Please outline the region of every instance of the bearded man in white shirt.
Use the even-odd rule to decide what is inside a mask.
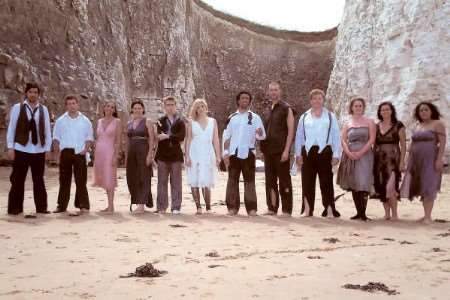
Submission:
[[[295,141],[295,153],[297,166],[301,169],[301,174],[303,194],[302,201],[302,213],[306,216],[313,216],[315,197],[316,178],[318,174],[322,198],[324,209],[321,216],[330,216],[339,217],[340,213],[336,210],[335,206],[332,167],[338,164],[341,153],[341,145],[340,132],[337,120],[333,113],[324,108],[325,95],[323,91],[319,89],[315,89],[310,92],[309,96],[311,109],[307,111],[300,117],[297,129]]]
[[[46,214],[50,212],[47,209],[47,194],[44,181],[45,161],[49,154],[51,146],[51,133],[49,113],[47,107],[41,104],[39,97],[41,93],[39,86],[34,83],[27,83],[25,90],[25,99],[11,107],[10,120],[7,132],[7,138],[8,156],[13,162],[12,172],[10,177],[11,187],[8,198],[8,214],[13,215],[17,215],[23,213],[24,191],[24,185],[28,170],[30,167],[33,181],[33,192],[36,212]]]
[[[94,140],[93,135],[93,130],[91,121],[79,111],[79,102],[77,96],[73,95],[67,95],[65,99],[66,112],[56,120],[53,133],[55,152],[60,153],[59,168],[60,173],[59,180],[60,185],[58,197],[58,205],[54,213],[61,213],[66,211],[70,197],[70,193],[72,174],[72,168],[74,173],[76,187],[75,202],[75,207],[80,209],[80,214],[89,211],[90,207],[88,192],[86,187],[87,181],[87,160],[86,156],[90,149]]]
[[[237,95],[236,100],[238,107],[237,111],[229,116],[227,122],[223,135],[223,157],[225,165],[228,171],[228,179],[226,193],[226,202],[229,215],[236,215],[240,209],[239,179],[242,171],[244,182],[244,203],[249,216],[256,216],[257,210],[257,201],[255,185],[255,172],[256,168],[255,161],[255,141],[265,139],[266,135],[262,121],[260,116],[250,110],[250,105],[252,98],[250,92],[242,91]]]

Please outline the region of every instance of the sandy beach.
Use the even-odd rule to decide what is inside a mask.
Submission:
[[[420,201],[402,201],[399,205],[401,221],[394,222],[381,220],[383,213],[382,204],[376,200],[370,200],[367,215],[375,220],[366,223],[348,220],[355,213],[350,192],[340,199],[336,205],[343,216],[338,220],[319,217],[321,211],[320,192],[316,194],[315,218],[300,218],[300,176],[293,177],[294,191],[294,213],[292,218],[268,216],[247,217],[243,204],[238,217],[227,217],[224,203],[226,174],[221,173],[218,185],[213,189],[213,209],[216,214],[195,216],[195,207],[187,185],[183,188],[182,216],[147,214],[135,216],[129,214],[129,197],[123,168],[119,170],[119,185],[116,196],[116,213],[110,215],[98,213],[106,204],[106,195],[100,188],[90,188],[91,214],[75,217],[51,214],[31,219],[6,216],[10,168],[0,168],[0,253],[0,299],[300,299],[450,299],[450,193],[449,174],[443,178],[443,189],[434,208],[434,218],[442,220],[428,226],[415,222],[423,213]],[[118,278],[151,261],[156,267],[169,273],[159,278]],[[346,284],[366,284],[370,282],[380,282],[399,293],[393,296],[383,292],[372,293],[342,288]],[[49,210],[55,209],[58,190],[57,168],[46,169],[46,181],[49,198]],[[266,211],[263,173],[257,173],[258,212],[262,214]],[[28,174],[25,198],[25,213],[34,212],[31,178]],[[156,198],[156,179],[153,177],[152,190]],[[73,211],[74,185],[69,209]]]

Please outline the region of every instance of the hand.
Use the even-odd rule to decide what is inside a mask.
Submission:
[[[8,149],[8,156],[10,160],[14,161],[15,157],[15,150],[13,149]]]
[[[191,167],[192,164],[190,158],[186,157],[185,164],[186,167]]]
[[[443,167],[444,165],[442,160],[436,160],[434,165],[435,169],[438,173],[442,173],[443,169]]]
[[[51,152],[45,152],[45,159],[46,161],[50,161],[52,157]]]
[[[115,156],[112,160],[112,167],[116,167],[117,166],[118,158],[115,158]]]
[[[288,160],[289,158],[289,152],[284,151],[281,156],[280,162],[284,162]]]
[[[165,134],[166,133],[162,133],[157,136],[157,137],[159,141],[166,140],[164,139],[169,139],[169,135]]]
[[[228,170],[230,163],[230,159],[229,155],[227,155],[223,157],[224,163],[227,170]]]
[[[302,156],[300,156],[296,158],[296,162],[297,166],[299,169],[301,168],[303,164],[303,160]]]
[[[216,164],[217,168],[219,168],[221,160],[221,159],[217,157],[216,160]]]
[[[402,171],[402,173],[406,171],[405,163],[404,162],[400,162],[399,169],[401,173]]]
[[[262,136],[263,135],[263,131],[262,128],[258,128],[256,129],[256,133],[258,136]]]
[[[153,161],[153,159],[151,155],[148,155],[146,158],[146,166],[148,167],[152,165]]]
[[[332,166],[335,166],[339,163],[339,159],[337,158],[332,158],[331,163]]]
[[[357,160],[357,159],[354,152],[348,152],[347,154],[346,152],[347,157],[351,160]]]

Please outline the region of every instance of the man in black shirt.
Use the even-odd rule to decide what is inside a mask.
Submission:
[[[186,131],[184,119],[177,112],[176,101],[174,97],[167,97],[163,99],[164,105],[165,115],[158,120],[157,125],[157,132],[158,146],[155,158],[158,166],[157,204],[157,212],[164,213],[168,207],[168,183],[170,175],[171,195],[172,200],[171,205],[171,210],[173,214],[180,214],[182,198],[182,174],[183,154],[180,143],[184,140]]]
[[[282,211],[284,216],[290,216],[292,213],[292,205],[293,201],[292,194],[292,185],[290,173],[290,163],[289,158],[290,150],[294,135],[294,120],[293,111],[287,102],[281,100],[281,91],[280,84],[276,82],[270,82],[268,92],[271,102],[271,107],[263,114],[263,120],[267,136],[265,140],[261,142],[261,149],[264,155],[266,187],[266,200],[268,208],[267,215],[273,215],[277,214],[280,198],[282,203]]]

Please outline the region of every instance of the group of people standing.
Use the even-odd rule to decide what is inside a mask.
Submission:
[[[314,216],[316,180],[318,176],[323,206],[322,216],[341,217],[336,207],[333,180],[333,167],[338,166],[337,183],[341,188],[352,193],[357,215],[350,218],[367,221],[366,209],[369,197],[380,199],[384,206],[386,219],[398,219],[397,202],[402,198],[421,198],[424,208],[423,222],[430,223],[433,204],[440,186],[446,140],[446,130],[437,107],[430,102],[419,102],[414,113],[417,125],[412,134],[408,160],[406,165],[406,127],[397,119],[395,107],[389,102],[382,102],[377,109],[378,123],[364,115],[366,104],[364,98],[353,98],[349,104],[349,119],[340,130],[336,115],[324,107],[325,95],[322,90],[314,89],[308,94],[311,108],[301,115],[295,131],[294,110],[281,97],[281,85],[272,81],[268,88],[270,105],[261,117],[251,110],[252,95],[244,90],[236,96],[237,111],[228,116],[220,143],[217,121],[208,116],[208,105],[204,99],[196,99],[192,104],[188,120],[177,112],[177,100],[173,97],[166,97],[163,101],[165,114],[154,123],[145,117],[145,107],[143,101],[134,101],[131,105],[131,119],[127,124],[126,177],[131,200],[130,210],[137,214],[154,205],[151,190],[151,179],[155,163],[158,175],[156,213],[166,213],[169,207],[168,188],[170,182],[171,214],[180,214],[182,199],[182,176],[183,164],[198,214],[202,214],[201,195],[204,199],[206,212],[211,212],[211,189],[215,184],[219,168],[229,172],[225,199],[229,215],[236,215],[240,207],[239,181],[242,172],[244,183],[244,205],[249,216],[257,215],[257,201],[255,181],[257,140],[264,157],[267,215],[277,215],[280,205],[283,216],[291,216],[293,203],[290,156],[293,147],[296,167],[301,170],[302,196],[302,215]],[[27,84],[24,100],[12,107],[7,135],[8,153],[13,162],[7,214],[17,215],[23,212],[24,183],[29,166],[32,174],[34,199],[37,213],[49,213],[44,178],[45,160],[52,148],[59,156],[60,186],[56,213],[66,212],[69,200],[72,172],[76,183],[75,206],[81,210],[76,214],[88,212],[90,208],[87,185],[87,163],[90,151],[94,147],[93,185],[105,188],[109,204],[102,212],[114,212],[114,193],[117,186],[117,166],[121,150],[122,125],[114,102],[106,102],[95,132],[89,119],[79,111],[77,95],[65,96],[66,112],[56,120],[52,135],[48,109],[39,102],[40,88],[35,84]]]

